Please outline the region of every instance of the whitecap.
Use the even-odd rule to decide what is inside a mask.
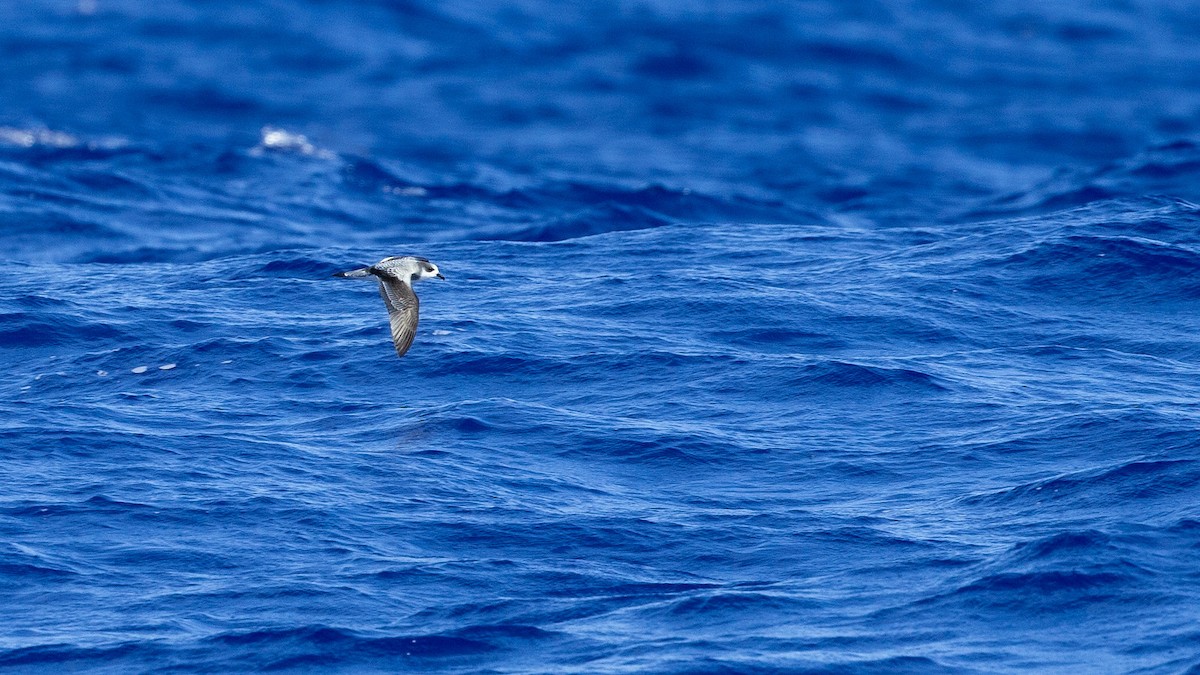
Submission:
[[[252,156],[261,156],[267,151],[292,152],[329,159],[334,157],[334,153],[317,147],[307,139],[304,135],[287,131],[276,127],[266,126],[261,131],[261,137],[259,145],[249,151]]]

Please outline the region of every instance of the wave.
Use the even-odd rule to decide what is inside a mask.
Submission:
[[[903,607],[882,612],[880,616],[901,617],[913,620],[963,608],[1008,614],[1022,614],[1033,612],[1044,618],[1067,615],[1089,616],[1089,608],[1135,605],[1158,593],[1153,586],[1155,572],[1130,561],[1141,555],[1136,547],[1114,544],[1108,536],[1094,531],[1063,532],[1032,541],[1019,543],[997,556],[965,566],[957,565],[952,575],[966,580],[951,584],[949,589],[936,591]]]
[[[986,603],[1017,608],[1030,605],[1074,609],[1080,603],[1113,597],[1121,590],[1130,586],[1133,579],[1131,575],[1112,572],[1083,572],[1075,570],[1019,573],[1002,573],[983,577],[958,589],[953,595],[958,598],[970,597],[972,602]],[[1060,594],[1070,595],[1070,600],[1064,601]]]
[[[1021,484],[1017,486],[964,498],[966,503],[974,505],[1004,506],[1024,505],[1035,508],[1043,508],[1047,502],[1068,502],[1082,500],[1097,505],[1114,503],[1114,500],[1174,500],[1197,489],[1200,479],[1200,466],[1195,459],[1171,460],[1134,460],[1103,468],[1089,469]]]
[[[913,247],[897,255],[929,274],[948,278],[957,291],[971,289],[979,299],[1012,295],[1028,302],[1030,297],[1052,296],[1071,303],[1123,300],[1154,304],[1195,300],[1200,286],[1194,279],[1200,267],[1200,241],[1195,226],[1200,220],[1200,210],[1194,205],[1171,198],[1111,199],[1035,217],[1023,217],[963,225],[956,236]]]
[[[232,279],[271,277],[297,279],[320,279],[329,277],[344,268],[333,264],[326,260],[305,256],[278,258],[257,265],[254,270],[232,275]],[[345,266],[352,267],[358,263],[348,262]]]
[[[548,182],[504,190],[466,183],[424,183],[402,177],[379,162],[364,158],[351,158],[346,163],[342,176],[347,184],[373,195],[380,194],[427,202],[452,201],[485,204],[501,211],[509,222],[506,226],[468,236],[476,239],[544,242],[559,241],[612,232],[647,229],[678,222],[772,221],[789,220],[820,221],[815,213],[797,209],[778,199],[755,199],[738,195],[718,197],[690,189],[671,189],[661,185],[625,187],[602,183]],[[527,214],[535,214],[533,223],[522,224],[531,217]]]
[[[125,513],[141,509],[154,509],[150,505],[132,502],[125,502],[111,499],[102,495],[96,495],[80,502],[70,503],[38,503],[15,507],[7,507],[0,510],[8,515],[15,517],[34,516],[41,518],[70,516],[84,514],[110,514]]]
[[[998,198],[986,207],[975,210],[969,215],[977,217],[1045,212],[1092,205],[1102,202],[1145,199],[1149,196],[1162,195],[1159,199],[1176,200],[1189,204],[1200,203],[1200,193],[1196,189],[1200,176],[1200,145],[1187,138],[1154,146],[1123,159],[1096,167],[1081,169],[1060,169],[1049,179],[1026,190]]]
[[[1025,272],[1030,284],[1047,284],[1054,281],[1075,287],[1104,288],[1135,283],[1152,286],[1157,293],[1175,284],[1169,283],[1180,276],[1185,279],[1200,270],[1200,252],[1187,246],[1140,238],[1093,235],[1069,235],[1038,242],[1028,249],[1008,255],[999,263],[1011,272]],[[1179,287],[1194,291],[1195,284]]]
[[[938,378],[928,373],[910,368],[868,365],[838,360],[824,360],[813,363],[809,363],[797,368],[798,374],[792,378],[793,386],[805,388],[819,388],[826,394],[829,386],[851,390],[864,390],[895,388],[902,388],[928,392],[940,392],[949,389]]]
[[[357,655],[445,657],[477,654],[496,648],[491,644],[482,640],[452,635],[423,635],[380,637],[365,637],[350,631],[320,625],[281,629],[223,633],[206,639],[211,643],[243,646],[252,645],[258,649],[287,650],[314,648],[322,651],[323,655],[307,655],[291,657],[285,661],[275,661],[270,667],[294,667],[307,663],[326,663],[329,656],[337,656],[336,660],[362,657]],[[504,637],[523,636],[519,626],[506,635],[502,628],[494,633]],[[458,633],[469,633],[469,629],[459,629]]]
[[[30,348],[69,344],[84,344],[97,340],[114,340],[128,338],[129,334],[105,320],[83,320],[75,313],[61,312],[30,311],[26,312],[13,312],[0,314],[0,321],[5,325],[0,331],[0,348]]]
[[[89,647],[66,644],[36,646],[0,651],[0,666],[31,667],[62,664],[102,666],[105,662],[142,663],[170,663],[182,658],[199,668],[250,668],[267,671],[350,665],[375,662],[380,659],[448,660],[459,661],[501,650],[523,649],[554,638],[557,634],[531,626],[509,624],[468,626],[444,633],[373,636],[323,625],[314,625],[222,633],[205,638],[199,643],[176,643],[172,645],[133,642],[108,646]],[[208,653],[199,657],[200,649]]]
[[[649,229],[682,222],[821,222],[821,216],[776,197],[743,195],[737,192],[709,193],[685,187],[509,177],[482,179],[462,171],[436,171],[325,150],[298,133],[268,128],[250,149],[215,146],[197,150],[133,146],[116,150],[54,150],[35,159],[21,148],[28,171],[0,172],[0,188],[16,194],[23,209],[5,212],[6,238],[22,251],[56,260],[121,264],[152,262],[193,262],[261,251],[326,245],[330,237],[369,246],[391,245],[398,233],[408,243],[456,240],[554,242],[613,232]],[[115,227],[113,213],[123,214]],[[246,186],[231,191],[230,184]],[[482,222],[474,215],[487,213]]]
[[[57,664],[76,664],[82,662],[101,667],[106,662],[125,662],[129,660],[137,661],[151,654],[162,652],[157,649],[134,643],[127,643],[108,647],[86,647],[67,644],[41,645],[0,651],[0,666],[29,668]]]
[[[764,616],[797,613],[819,607],[820,601],[786,594],[736,590],[706,590],[688,594],[644,613],[657,620],[709,629],[725,625],[740,625],[743,630],[752,630],[757,622]]]
[[[541,437],[540,447],[547,453],[563,457],[606,458],[630,462],[703,464],[736,461],[738,452],[759,450],[731,435],[685,423],[669,424],[653,424],[634,419],[623,419],[597,412],[587,412],[510,399],[488,399],[446,407],[423,414],[412,423],[427,429],[444,429],[472,435],[481,434],[487,436],[504,435],[512,438]]]

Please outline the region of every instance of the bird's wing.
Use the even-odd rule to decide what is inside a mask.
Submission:
[[[402,357],[410,347],[414,339],[418,323],[419,301],[409,284],[395,279],[380,278],[380,293],[388,309],[392,337],[397,354]]]

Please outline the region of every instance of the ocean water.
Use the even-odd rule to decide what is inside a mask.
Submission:
[[[974,3],[947,0],[503,2],[29,0],[0,6],[0,418],[0,669],[18,672],[961,673],[1200,673],[1200,16],[1191,2],[1136,0]],[[423,317],[413,350],[397,360],[375,285],[330,274],[402,253],[429,256],[448,278],[418,284]]]

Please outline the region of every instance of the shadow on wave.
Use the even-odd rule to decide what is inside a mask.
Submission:
[[[529,648],[530,644],[553,638],[558,634],[527,625],[495,625],[469,626],[445,633],[368,637],[350,631],[318,625],[295,628],[224,633],[204,639],[199,644],[169,647],[160,643],[132,642],[102,647],[79,647],[67,644],[39,645],[0,652],[0,667],[45,667],[54,664],[88,664],[99,666],[105,662],[138,663],[160,667],[186,654],[189,661],[211,668],[278,670],[351,664],[383,658],[442,659],[463,659],[503,650]]]
[[[1119,543],[1111,536],[1096,530],[1077,530],[1060,532],[1016,544],[994,558],[973,566],[967,579],[954,585],[953,589],[917,601],[902,611],[918,610],[932,606],[943,608],[948,604],[1001,611],[1024,612],[1033,611],[1047,615],[1084,611],[1098,603],[1133,603],[1145,601],[1156,573],[1133,562],[1140,555],[1133,546]]]
[[[77,313],[43,312],[14,312],[0,314],[0,323],[4,324],[0,331],[0,347],[11,347],[26,348],[68,344],[88,344],[95,341],[112,340],[129,340],[134,337],[106,322],[81,320]]]
[[[448,659],[474,657],[499,650],[526,647],[531,643],[553,638],[556,634],[528,625],[502,625],[470,626],[439,634],[418,634],[383,637],[368,637],[346,630],[316,625],[295,628],[220,634],[206,640],[209,644],[252,649],[260,666],[268,670],[336,665],[388,657],[395,658]]]
[[[1125,503],[1129,500],[1179,500],[1190,494],[1200,494],[1200,465],[1193,459],[1173,460],[1135,460],[1112,467],[1075,472],[996,491],[964,498],[963,502],[971,505],[1011,509],[1015,505],[1041,509],[1048,502],[1092,501],[1107,504]]]
[[[1200,252],[1189,246],[1136,237],[1073,234],[1042,240],[1023,250],[993,261],[993,265],[999,266],[1005,276],[1013,277],[1029,288],[1075,296],[1082,291],[1091,296],[1118,298],[1137,297],[1188,299],[1200,299]]]
[[[885,388],[904,388],[927,392],[941,392],[949,390],[935,376],[921,371],[908,368],[860,364],[851,362],[836,360],[826,360],[807,364],[799,368],[799,373],[793,380],[794,385],[804,387],[814,386],[820,388],[834,387],[851,390],[867,390]]]

